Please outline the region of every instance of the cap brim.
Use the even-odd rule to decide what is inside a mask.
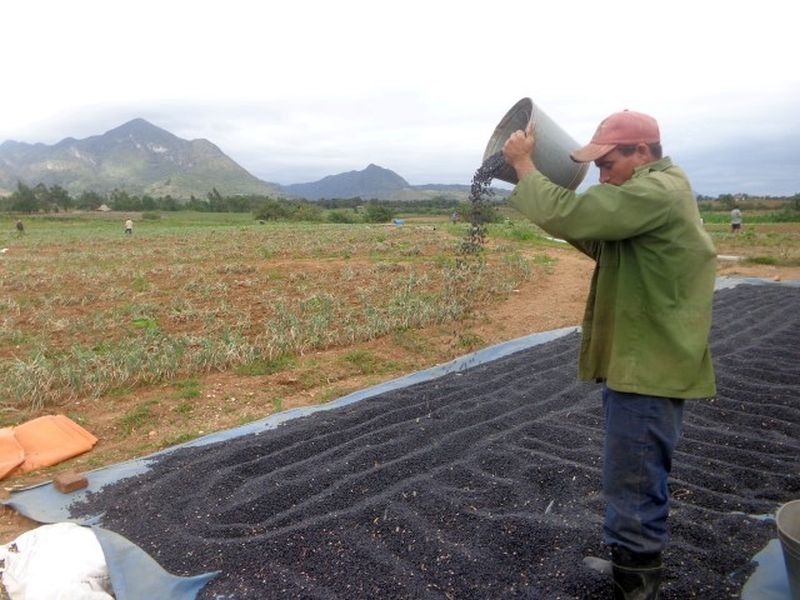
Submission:
[[[593,162],[613,150],[618,145],[614,144],[598,144],[590,143],[585,146],[577,150],[573,151],[570,155],[573,161],[580,163],[586,163]]]

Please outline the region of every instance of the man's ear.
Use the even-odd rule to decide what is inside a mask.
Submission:
[[[651,162],[656,159],[652,154],[650,147],[644,143],[638,143],[636,146],[636,153],[645,163]]]

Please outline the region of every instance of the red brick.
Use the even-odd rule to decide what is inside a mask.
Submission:
[[[83,474],[75,472],[65,472],[57,475],[53,478],[53,484],[57,490],[64,494],[88,487],[88,480]]]

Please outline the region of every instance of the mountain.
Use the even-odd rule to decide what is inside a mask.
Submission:
[[[41,183],[61,186],[74,195],[86,190],[105,192],[117,189],[137,194],[147,193],[156,196],[172,195],[177,198],[188,198],[193,195],[203,198],[215,187],[222,195],[249,194],[275,195],[280,193],[277,185],[264,182],[252,175],[226,155],[214,144],[204,139],[185,140],[142,119],[135,119],[103,134],[80,140],[69,137],[53,145],[35,144],[7,141],[0,145],[0,194],[13,192],[19,180],[31,186]]]
[[[470,192],[470,185],[451,185],[441,184],[411,185],[402,177],[393,171],[370,163],[364,170],[347,172],[329,176],[314,182],[287,185],[280,187],[285,194],[310,200],[359,197],[365,200],[376,199],[395,201],[431,200],[438,197],[459,200],[466,200]],[[502,194],[502,189],[495,192]]]
[[[315,182],[286,185],[281,188],[288,194],[310,200],[317,200],[323,198],[384,198],[398,191],[409,187],[408,182],[400,176],[392,171],[370,163],[363,171],[351,171],[335,175],[328,176]]]
[[[32,187],[40,183],[50,186],[59,185],[75,196],[84,191],[109,192],[116,189],[139,195],[166,196],[187,199],[192,195],[203,199],[214,187],[224,196],[243,194],[286,196],[316,200],[323,198],[355,198],[400,201],[429,200],[439,198],[468,200],[470,185],[411,185],[394,171],[372,164],[360,171],[352,171],[328,176],[314,182],[285,185],[265,182],[252,175],[226,155],[214,144],[205,139],[185,140],[140,118],[128,122],[105,133],[80,140],[68,137],[53,145],[6,141],[0,144],[0,196],[12,193],[20,181]],[[496,190],[499,196],[507,192]]]

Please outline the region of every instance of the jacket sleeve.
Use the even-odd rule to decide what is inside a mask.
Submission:
[[[644,174],[636,176],[620,186],[606,184],[594,185],[581,195],[554,184],[537,170],[524,178],[512,192],[510,203],[551,235],[567,240],[585,253],[587,248],[577,246],[574,242],[595,241],[614,241],[631,238],[655,229],[667,220],[670,210],[669,194],[653,192],[663,186],[656,175]]]

